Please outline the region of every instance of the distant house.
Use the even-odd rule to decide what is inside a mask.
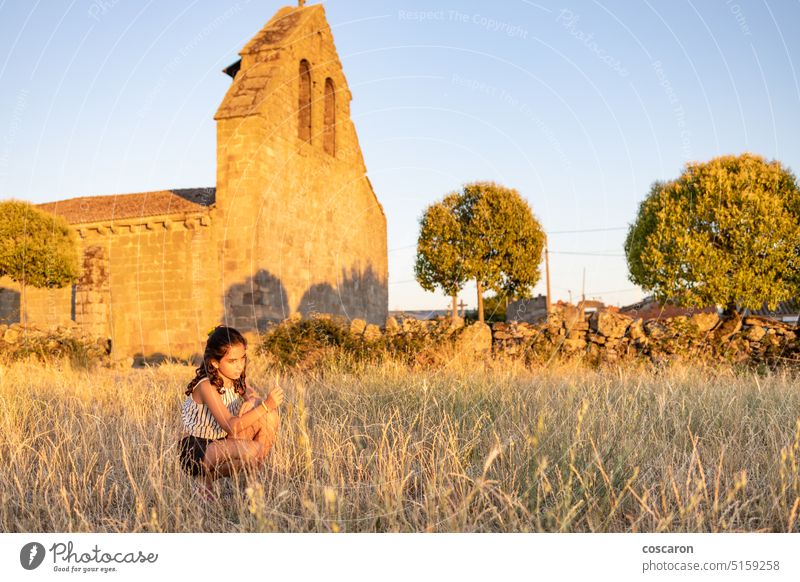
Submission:
[[[507,321],[514,321],[532,323],[538,323],[547,319],[547,304],[545,295],[539,295],[531,299],[520,300],[509,302],[507,309]],[[592,300],[581,300],[576,306],[584,315],[593,313],[597,311],[609,309],[617,310],[614,308],[606,306],[602,301]],[[572,305],[562,301],[558,301],[552,306],[556,309],[562,309]]]
[[[530,299],[515,300],[508,303],[506,310],[506,321],[515,321],[531,323],[536,323],[547,319],[547,303],[545,295],[539,295]]]
[[[772,319],[786,323],[797,325],[800,318],[800,298],[788,301],[779,303],[775,310],[770,310],[765,306],[758,310],[745,310],[745,315],[757,316]]]
[[[717,308],[713,306],[702,308],[698,308],[684,307],[672,304],[668,302],[663,304],[656,301],[653,296],[648,296],[639,302],[620,308],[619,312],[634,319],[641,319],[645,320],[658,319],[662,319],[679,316],[691,316],[700,313],[717,313]]]
[[[620,312],[635,319],[640,318],[645,320],[654,319],[661,319],[683,315],[689,316],[699,313],[719,313],[718,307],[714,306],[699,308],[682,307],[668,303],[664,304],[658,303],[652,296],[648,296],[640,302],[620,308]],[[792,324],[798,324],[800,313],[800,299],[793,300],[779,303],[775,310],[769,310],[766,305],[758,310],[743,309],[742,316],[756,316]]]
[[[617,308],[612,306],[606,306],[602,301],[594,300],[583,300],[578,302],[577,307],[585,314],[590,314],[598,311],[605,310],[612,310],[616,312]]]

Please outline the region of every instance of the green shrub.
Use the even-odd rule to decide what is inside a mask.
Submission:
[[[32,359],[45,363],[52,363],[68,359],[74,367],[83,368],[89,368],[94,365],[107,363],[110,347],[106,342],[102,345],[84,336],[75,336],[54,331],[26,330],[20,328],[11,330],[16,332],[17,337],[12,341],[5,341],[5,329],[0,335],[0,360],[5,364]]]
[[[379,338],[369,340],[350,332],[349,322],[339,317],[319,317],[299,320],[286,320],[262,333],[255,353],[273,357],[277,366],[307,368],[317,367],[335,359],[340,366],[356,367],[368,362],[378,363],[388,359],[395,359],[409,364],[432,361],[431,354],[447,343],[444,334],[426,332],[422,328],[390,335],[383,332]]]
[[[262,334],[256,352],[260,354],[268,354],[275,358],[279,365],[292,367],[296,366],[309,367],[335,350],[358,351],[358,340],[351,335],[344,321],[337,319],[313,318],[300,320],[287,320],[273,327]]]

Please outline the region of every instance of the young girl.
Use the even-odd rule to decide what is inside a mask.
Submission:
[[[183,435],[179,445],[181,465],[185,471],[199,480],[200,492],[206,498],[212,495],[212,483],[216,478],[229,476],[235,471],[250,466],[261,466],[274,442],[279,426],[278,408],[284,400],[283,390],[276,386],[264,400],[246,382],[246,355],[247,341],[238,331],[230,327],[218,326],[209,334],[202,363],[197,369],[195,378],[189,383],[186,392],[187,397],[182,407]]]

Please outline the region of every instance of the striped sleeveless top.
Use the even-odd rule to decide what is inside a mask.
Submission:
[[[227,434],[215,419],[206,405],[196,403],[190,393],[183,403],[181,415],[184,430],[187,434],[201,438],[210,439],[226,438]],[[231,414],[237,416],[244,401],[235,391],[233,387],[225,388],[221,396],[223,403]],[[193,389],[201,382],[208,378],[203,378],[196,383]]]

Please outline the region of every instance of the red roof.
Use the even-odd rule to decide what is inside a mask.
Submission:
[[[77,224],[163,215],[179,215],[204,211],[215,202],[216,188],[191,188],[139,193],[101,196],[81,197],[36,205],[41,209],[64,218],[71,224]]]
[[[646,298],[641,302],[621,308],[620,312],[625,315],[634,319],[640,318],[644,320],[657,319],[662,319],[679,316],[690,316],[700,313],[717,313],[716,307],[711,306],[700,308],[683,307],[667,303],[662,305],[650,298]]]

